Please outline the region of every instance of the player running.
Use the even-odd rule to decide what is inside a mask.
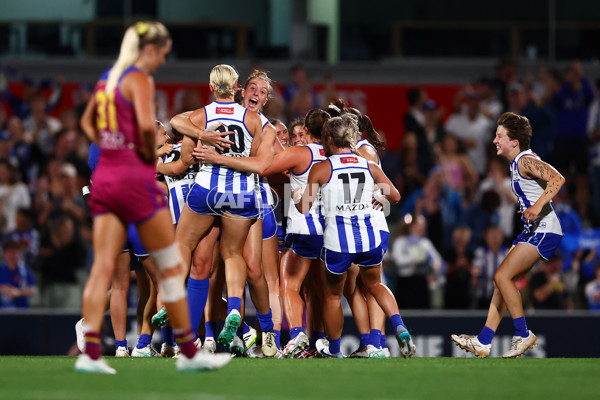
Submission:
[[[479,335],[452,335],[450,339],[463,349],[483,358],[490,354],[492,340],[503,316],[508,308],[513,322],[515,333],[511,342],[511,348],[501,357],[506,358],[518,357],[537,344],[537,337],[527,328],[521,297],[515,282],[532,268],[541,259],[548,260],[559,246],[563,235],[560,223],[551,200],[559,191],[565,181],[564,177],[550,165],[542,161],[529,147],[532,131],[528,118],[508,112],[501,115],[497,122],[498,126],[493,142],[498,154],[509,159],[513,192],[517,196],[524,226],[523,232],[518,235],[505,258],[496,271],[494,278],[494,290],[485,324]]]

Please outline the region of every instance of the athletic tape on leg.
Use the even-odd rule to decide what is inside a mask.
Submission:
[[[164,303],[171,303],[176,302],[186,297],[186,292],[184,286],[184,282],[181,276],[177,275],[178,276],[172,276],[165,279],[161,279],[158,284],[159,292],[161,296]]]
[[[153,251],[149,253],[154,260],[156,264],[159,271],[163,271],[178,266],[181,262],[181,258],[178,247],[177,243],[174,242],[170,245],[162,249]]]

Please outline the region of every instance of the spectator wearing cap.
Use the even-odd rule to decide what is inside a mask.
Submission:
[[[15,229],[16,225],[16,217],[17,211],[21,208],[27,208],[31,206],[31,200],[29,191],[26,185],[18,180],[17,172],[12,164],[5,160],[0,160],[0,217],[1,221],[0,226],[0,232],[6,233]]]
[[[4,235],[4,240],[8,240],[18,242],[21,246],[21,250],[25,261],[28,265],[32,265],[39,252],[40,240],[39,233],[33,226],[33,218],[31,208],[20,208],[17,213],[16,218],[16,225],[15,229],[9,232]]]
[[[424,121],[423,127],[428,144],[431,150],[437,144],[441,144],[445,136],[446,132],[440,122],[443,114],[443,110],[439,108],[436,102],[432,99],[428,99],[423,103],[422,110]]]
[[[0,308],[30,308],[30,298],[37,294],[37,284],[32,270],[28,264],[23,260],[19,243],[14,241],[7,241],[2,244],[4,260],[0,266]]]
[[[475,168],[479,176],[484,176],[487,168],[487,148],[492,146],[494,124],[492,120],[484,115],[481,111],[481,94],[470,87],[465,87],[457,92],[455,99],[455,111],[447,120],[445,126],[446,132],[451,133],[461,140],[462,144],[467,150],[467,154]],[[464,107],[460,104],[464,103]]]

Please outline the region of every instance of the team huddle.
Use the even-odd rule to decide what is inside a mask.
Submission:
[[[417,350],[402,318],[394,296],[382,281],[381,265],[390,237],[384,210],[400,200],[400,194],[382,170],[377,152],[384,144],[368,116],[338,100],[324,109],[311,109],[299,125],[305,136],[303,144],[288,147],[278,139],[278,133],[287,129],[281,121],[269,121],[260,113],[274,91],[267,73],[254,70],[240,89],[237,71],[229,65],[215,65],[210,74],[210,89],[216,100],[204,107],[173,116],[168,135],[161,123],[155,124],[152,74],[163,62],[172,42],[162,23],[139,22],[126,31],[118,61],[100,80],[82,118],[82,127],[96,146],[89,205],[94,221],[94,265],[83,295],[83,319],[77,325],[82,353],[75,364],[76,371],[116,373],[100,356],[99,335],[107,290],[112,281],[111,312],[118,356],[129,356],[125,333],[126,302],[112,299],[128,272],[129,253],[123,253],[123,243],[139,259],[153,281],[138,314],[139,340],[130,356],[149,357],[155,353],[150,341],[154,325],[163,327],[162,356],[176,356],[178,370],[203,370],[220,368],[229,362],[230,354],[216,352],[218,343],[237,356],[280,358],[344,357],[340,349],[343,324],[341,296],[347,299],[360,335],[360,345],[349,357],[386,358],[390,354],[385,341],[385,321],[389,318],[403,358],[411,358]],[[498,153],[516,159],[515,166],[526,179],[543,181],[544,190],[521,191],[523,218],[527,217],[527,229],[515,242],[514,253],[535,261],[527,248],[533,239],[545,259],[560,239],[560,227],[546,223],[553,208],[545,206],[565,180],[549,166],[528,154],[528,137],[515,136],[513,120],[529,123],[513,113],[507,122],[498,124]],[[517,329],[512,358],[522,354],[536,343],[504,282],[498,279],[498,296],[491,300],[500,318],[488,319],[480,337],[464,335],[452,339],[465,350],[487,357],[494,332],[507,306]],[[256,312],[256,328],[244,323],[246,286]],[[289,328],[289,342],[281,344],[281,330],[284,314]],[[509,281],[523,271],[511,266],[503,268]],[[547,225],[554,231],[545,234]]]

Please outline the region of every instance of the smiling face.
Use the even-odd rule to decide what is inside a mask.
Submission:
[[[296,125],[293,129],[290,136],[291,144],[292,146],[301,145],[305,145],[307,144],[306,135],[306,131],[304,127],[305,126]]]
[[[516,139],[510,139],[507,129],[502,126],[498,126],[495,137],[492,143],[496,146],[497,154],[511,160],[519,153],[519,141]]]
[[[243,106],[251,111],[260,112],[264,106],[268,102],[269,92],[269,84],[261,78],[253,78],[248,84],[245,89],[242,90]]]
[[[275,127],[277,138],[281,144],[284,148],[287,148],[289,144],[289,135],[287,127],[283,124],[283,123],[279,122],[275,125]]]

